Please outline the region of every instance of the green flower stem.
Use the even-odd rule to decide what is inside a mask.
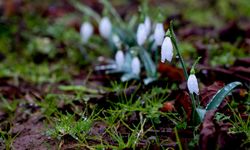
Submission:
[[[108,0],[99,0],[99,2],[101,2],[107,11],[107,14],[109,12],[113,15],[115,20],[116,20],[118,24],[123,25],[123,21],[120,16],[115,9]]]
[[[191,68],[190,74],[195,74],[195,67],[197,63],[198,63],[201,58],[202,57],[198,57],[195,62]]]
[[[177,128],[175,126],[174,130],[176,137],[176,142],[177,140],[179,150],[183,150],[182,147],[180,139],[178,133]]]
[[[173,24],[171,20],[170,25],[170,37],[174,47],[180,60],[186,80],[188,80],[189,75],[188,74],[186,66],[182,57],[180,53],[178,44],[177,43],[176,37],[173,30]],[[196,104],[194,96],[191,92],[190,94],[190,96],[192,103],[192,121],[196,121],[194,120],[195,116]]]
[[[179,57],[183,70],[186,80],[188,80],[188,76],[189,78],[188,73],[186,67],[186,66],[182,57],[180,53],[178,44],[177,43],[175,35],[173,29],[173,24],[171,20],[170,25],[170,34],[171,36],[170,37],[173,44],[177,52],[177,56]]]

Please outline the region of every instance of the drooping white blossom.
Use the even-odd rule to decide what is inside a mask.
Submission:
[[[145,25],[146,24],[140,23],[137,30],[137,42],[139,46],[142,46],[145,42],[147,38],[147,33]]]
[[[170,62],[171,62],[173,55],[173,47],[170,37],[166,36],[162,44],[161,49],[161,62],[163,62],[164,64],[165,60],[166,60]]]
[[[93,32],[93,25],[92,27],[91,23],[87,22],[85,22],[81,25],[80,29],[80,33],[83,44],[84,43],[88,42],[89,38],[92,36]]]
[[[112,25],[108,17],[103,17],[100,22],[99,25],[99,31],[102,37],[107,39],[107,37],[108,39],[110,35],[112,30]]]
[[[198,96],[199,94],[198,82],[196,76],[193,74],[191,74],[188,79],[187,84],[189,92],[193,94],[194,93],[196,93]]]
[[[123,51],[120,50],[116,52],[115,59],[116,64],[118,69],[121,69],[124,63],[124,59],[125,60]]]
[[[154,39],[157,46],[158,46],[162,45],[164,38],[165,33],[164,28],[162,23],[157,23],[154,31]]]
[[[147,37],[150,33],[151,29],[151,21],[149,17],[147,16],[144,21],[144,23]]]
[[[132,60],[131,66],[132,70],[132,73],[138,75],[139,75],[141,70],[141,66],[140,61],[138,57],[134,57]]]

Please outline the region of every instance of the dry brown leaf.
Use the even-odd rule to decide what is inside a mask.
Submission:
[[[184,78],[183,70],[167,64],[160,63],[158,67],[158,71],[161,75],[163,77],[167,77],[170,81],[177,82],[175,81],[180,82],[186,81],[185,80],[185,76]]]
[[[163,108],[162,106],[161,111],[166,112],[171,112],[175,110],[174,103],[174,101],[168,101],[163,103]]]

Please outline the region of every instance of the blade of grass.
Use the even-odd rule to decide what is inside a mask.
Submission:
[[[182,147],[180,139],[178,133],[177,128],[175,126],[174,131],[176,136],[176,140],[178,145],[179,150],[182,150]]]

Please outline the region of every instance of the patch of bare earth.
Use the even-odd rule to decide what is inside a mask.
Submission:
[[[43,117],[42,119],[41,115],[34,113],[36,114],[32,114],[25,122],[19,123],[15,123],[12,129],[12,134],[17,134],[17,136],[14,141],[13,144],[13,149],[18,150],[35,150],[33,149],[39,150],[43,150],[52,149],[50,150],[56,149],[56,146],[57,144],[47,136],[45,134],[45,130],[46,128],[43,122]]]

